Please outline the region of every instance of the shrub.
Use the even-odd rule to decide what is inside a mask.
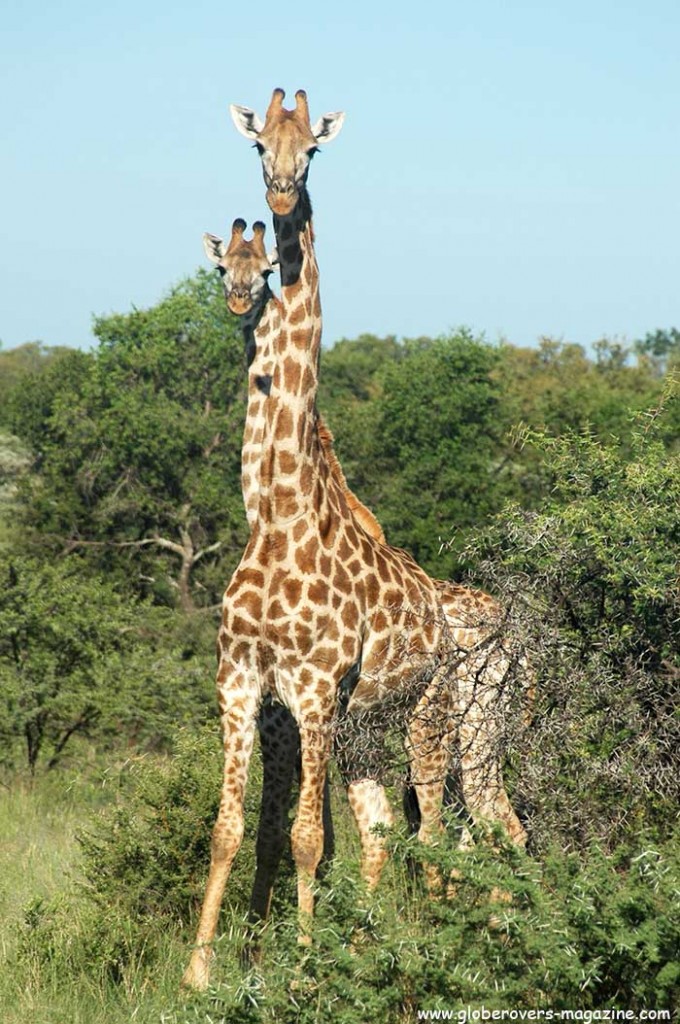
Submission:
[[[553,495],[536,513],[510,506],[469,554],[476,559],[486,586],[500,593],[509,609],[509,622],[537,673],[537,694],[531,726],[514,745],[516,791],[530,820],[534,850],[558,841],[566,847],[585,846],[595,837],[610,848],[646,828],[661,839],[675,825],[680,794],[680,721],[675,710],[680,692],[680,590],[677,569],[680,559],[680,457],[667,453],[655,434],[661,423],[653,420],[633,435],[630,455],[614,439],[607,445],[586,434],[554,439],[527,433],[523,440],[541,447],[553,474]]]

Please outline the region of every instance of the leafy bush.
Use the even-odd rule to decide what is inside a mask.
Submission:
[[[680,592],[677,569],[680,559],[680,456],[667,452],[654,433],[663,426],[661,417],[634,431],[628,453],[615,439],[605,445],[586,433],[555,439],[527,432],[523,439],[540,447],[552,474],[552,494],[535,513],[512,506],[503,513],[470,553],[478,562],[485,584],[501,594],[510,608],[509,619],[537,674],[537,694],[532,723],[515,749],[516,790],[525,807],[535,849],[558,840],[566,846],[585,846],[594,837],[611,847],[647,827],[663,837],[677,820],[680,786],[678,698],[680,694]]]

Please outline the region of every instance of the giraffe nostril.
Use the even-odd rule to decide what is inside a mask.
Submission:
[[[283,195],[292,194],[295,190],[295,186],[293,182],[289,180],[282,180],[278,179],[273,182],[271,187],[273,192]]]

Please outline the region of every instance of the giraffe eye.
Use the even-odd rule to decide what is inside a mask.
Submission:
[[[217,266],[217,272],[219,273],[220,277],[224,277],[226,273],[226,268],[225,268],[221,266]]]
[[[254,146],[257,150],[260,156],[264,155],[265,150],[264,146],[260,143],[256,141],[254,144]]]

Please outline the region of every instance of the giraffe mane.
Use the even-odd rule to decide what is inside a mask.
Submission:
[[[330,469],[331,475],[341,487],[350,510],[356,519],[366,532],[381,543],[385,544],[386,540],[383,530],[374,514],[366,507],[350,489],[343,471],[334,449],[334,436],[320,414],[317,419],[317,435]]]

